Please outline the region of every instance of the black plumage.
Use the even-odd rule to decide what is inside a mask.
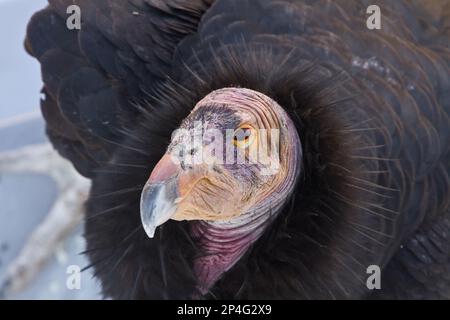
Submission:
[[[42,65],[45,98],[41,103],[49,137],[57,150],[72,162],[80,173],[92,179],[93,185],[87,207],[85,234],[88,247],[86,252],[102,285],[105,296],[116,298],[199,298],[191,261],[201,253],[189,231],[191,222],[169,221],[158,230],[154,239],[146,238],[139,217],[139,198],[146,179],[167,148],[172,133],[200,99],[215,89],[231,86],[248,88],[264,93],[278,102],[294,121],[303,147],[302,174],[294,192],[277,218],[240,261],[212,287],[207,298],[450,298],[450,230],[449,175],[450,119],[449,36],[450,4],[443,1],[381,1],[382,30],[367,30],[365,10],[371,1],[312,1],[218,0],[214,1],[102,0],[93,1],[50,0],[47,8],[34,15],[28,27],[26,48]],[[366,268],[374,263],[383,267],[382,290],[373,292],[366,288]],[[73,2],[82,9],[82,30],[69,30],[65,27],[66,9]]]

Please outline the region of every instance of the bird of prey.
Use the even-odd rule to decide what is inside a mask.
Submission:
[[[450,3],[446,1],[377,1],[380,28],[369,28],[371,1],[338,0],[49,0],[49,5],[30,19],[25,44],[27,51],[41,63],[44,86],[41,107],[48,136],[59,154],[70,160],[79,173],[92,180],[85,218],[86,253],[106,298],[131,299],[450,299],[450,118]],[[72,5],[78,6],[80,28],[67,27]]]

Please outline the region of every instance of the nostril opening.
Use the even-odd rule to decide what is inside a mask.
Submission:
[[[212,170],[213,168],[213,172],[214,171],[221,174],[222,173],[224,172],[222,170],[218,165],[214,164]]]

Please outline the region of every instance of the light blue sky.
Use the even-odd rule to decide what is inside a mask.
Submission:
[[[10,118],[21,114],[39,111],[39,104],[41,84],[40,71],[37,61],[29,56],[23,49],[23,42],[25,35],[27,23],[34,12],[46,6],[47,0],[0,0],[0,41],[1,45],[0,56],[0,119]]]
[[[39,63],[22,49],[28,21],[33,13],[46,6],[47,0],[0,0],[0,153],[15,150],[21,147],[44,142],[46,138],[44,132],[44,122],[39,109],[40,91],[42,86]],[[27,172],[12,173],[0,172],[0,222],[0,281],[0,285],[4,279],[8,265],[19,253],[31,232],[46,215],[57,194],[56,187],[50,178],[41,174],[31,174]],[[26,299],[89,299],[98,298],[99,287],[96,281],[91,279],[90,271],[82,274],[82,290],[69,290],[65,289],[67,264],[75,264],[83,267],[87,265],[86,257],[79,255],[79,252],[84,250],[84,242],[81,236],[81,225],[72,235],[63,241],[40,273],[23,292],[9,298]]]

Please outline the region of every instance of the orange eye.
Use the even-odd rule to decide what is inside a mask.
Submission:
[[[242,148],[246,148],[250,146],[253,142],[255,139],[256,135],[256,131],[252,126],[248,125],[243,125],[238,128],[235,131],[233,135],[233,144],[238,147]]]

